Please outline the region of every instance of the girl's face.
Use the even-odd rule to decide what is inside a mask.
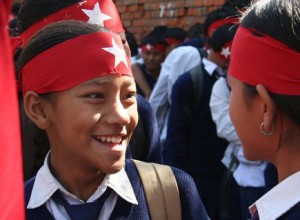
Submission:
[[[49,116],[50,121],[50,125],[47,130],[51,146],[51,162],[57,168],[61,162],[65,167],[69,167],[70,171],[75,169],[96,172],[100,170],[105,173],[114,173],[118,171],[123,167],[125,158],[125,152],[133,131],[137,124],[138,119],[135,82],[133,78],[128,76],[119,77],[114,75],[110,75],[93,79],[66,91],[54,93],[45,104],[45,110]]]
[[[258,160],[263,154],[262,150],[265,148],[261,140],[261,136],[259,128],[260,124],[262,121],[262,115],[260,109],[259,102],[257,102],[258,96],[251,97],[246,97],[244,85],[241,81],[229,75],[228,74],[228,79],[231,89],[230,101],[229,108],[229,113],[233,124],[242,144],[245,157],[250,160]]]

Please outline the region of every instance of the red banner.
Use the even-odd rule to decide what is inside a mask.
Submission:
[[[18,110],[17,91],[11,51],[8,33],[8,22],[11,6],[11,0],[0,0],[0,161],[1,165],[0,170],[0,219],[9,220],[13,219],[20,220],[24,220],[24,190],[23,181],[22,158],[20,126],[19,114]]]

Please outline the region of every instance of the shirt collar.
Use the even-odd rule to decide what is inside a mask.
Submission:
[[[220,76],[221,76],[225,75],[224,71],[217,65],[211,61],[206,58],[203,58],[202,63],[203,61],[204,69],[206,70],[208,74],[212,76],[215,71],[217,71]]]
[[[257,211],[259,216],[259,220],[273,219],[278,219],[281,215],[285,213],[291,208],[300,202],[300,191],[296,190],[300,184],[300,171],[290,176],[281,182],[267,193],[254,203],[249,209],[252,215]]]
[[[58,181],[52,174],[49,168],[48,164],[50,152],[46,156],[43,166],[39,170],[35,178],[34,186],[33,187],[29,202],[27,206],[28,209],[33,209],[38,207],[46,203],[57,190],[61,190],[64,194],[70,197],[77,199],[76,196],[67,191]],[[114,174],[107,174],[104,179],[95,192],[86,202],[93,201],[101,196],[107,187],[109,187],[115,191],[118,195],[128,202],[137,205],[138,203],[131,184],[127,175],[123,167],[120,171]]]

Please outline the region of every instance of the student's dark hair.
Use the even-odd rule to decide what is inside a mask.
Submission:
[[[240,26],[253,29],[262,34],[265,34],[284,43],[292,49],[300,52],[300,4],[299,0],[261,0],[252,5],[245,13],[242,18]],[[293,122],[300,126],[300,96],[281,95],[279,94],[270,93],[270,95],[280,110],[286,114]],[[255,95],[256,91],[254,87],[247,84],[245,84],[246,93],[251,96]],[[258,37],[264,37],[258,34],[253,34]]]
[[[135,56],[138,55],[138,48],[139,46],[136,40],[135,35],[131,32],[127,30],[125,30],[126,38],[130,48],[131,54],[131,56]]]
[[[196,23],[192,25],[187,32],[187,36],[188,38],[201,37],[204,35],[204,24],[202,23]]]
[[[22,4],[19,12],[19,16],[18,18],[19,22],[18,27],[19,25],[19,33],[21,33],[36,22],[47,16],[56,12],[62,9],[78,2],[80,2],[83,0],[24,0]]]
[[[206,36],[209,26],[216,21],[230,17],[237,17],[238,15],[238,13],[235,7],[230,5],[226,6],[224,6],[213,11],[208,14],[203,24],[204,28],[204,33]]]
[[[145,45],[150,44],[152,45],[157,44],[163,44],[167,46],[167,44],[164,38],[164,36],[158,36],[155,34],[150,33],[141,40],[141,45]]]
[[[164,35],[165,38],[174,38],[180,40],[182,40],[183,41],[186,37],[187,34],[185,30],[179,27],[172,27],[167,29]]]
[[[245,9],[250,5],[251,1],[252,0],[228,0],[222,5],[225,6],[233,6],[240,10],[244,10]]]
[[[225,43],[226,43],[233,40],[235,34],[238,26],[236,25],[229,24],[225,24],[217,29],[215,31],[209,39],[208,42],[209,46],[216,52],[220,52]]]

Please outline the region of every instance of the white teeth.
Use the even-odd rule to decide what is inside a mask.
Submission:
[[[96,137],[96,139],[101,140],[103,142],[119,143],[120,143],[122,139],[122,137],[114,137],[116,136],[112,137],[105,137],[103,136],[99,137],[100,136]]]

